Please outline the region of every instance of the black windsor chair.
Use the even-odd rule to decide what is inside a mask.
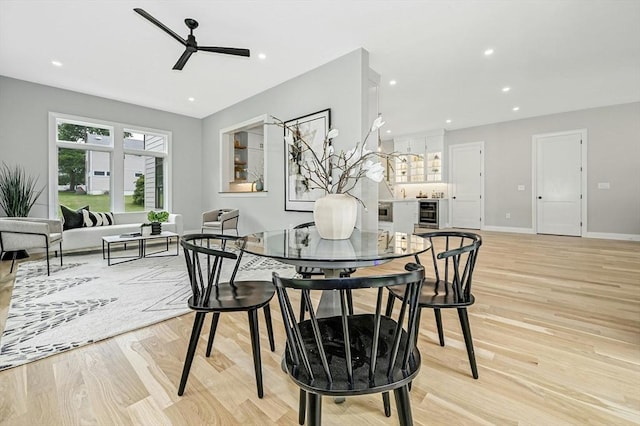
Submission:
[[[421,361],[420,354],[415,345],[417,328],[418,298],[424,275],[423,266],[411,263],[406,266],[407,272],[393,275],[321,279],[285,279],[274,273],[273,277],[283,317],[287,341],[283,364],[290,377],[300,388],[299,424],[303,424],[308,413],[308,425],[321,425],[321,396],[344,397],[394,391],[399,418],[401,425],[412,425],[412,418],[408,385],[417,376]],[[311,292],[339,289],[341,314],[319,319],[311,305]],[[377,290],[377,301],[374,312],[358,314],[348,314],[346,291],[365,291],[372,288]],[[397,285],[403,286],[402,305],[395,318],[383,315],[383,288]],[[309,319],[301,321],[297,320],[289,296],[289,290],[299,290],[309,307]]]
[[[275,348],[269,303],[275,293],[275,289],[271,281],[234,281],[244,252],[237,254],[226,249],[227,242],[245,241],[242,237],[216,234],[192,234],[183,236],[180,242],[183,248],[193,294],[188,301],[189,307],[196,312],[191,336],[179,388],[178,395],[183,394],[206,314],[213,313],[206,354],[208,358],[211,352],[220,313],[244,311],[248,314],[258,398],[263,398],[263,387],[257,310],[263,307],[271,351],[275,351]],[[235,263],[229,282],[219,282],[224,259],[234,259]]]
[[[473,273],[482,239],[479,235],[468,232],[446,231],[437,231],[418,235],[429,240],[432,245],[431,251],[435,278],[427,277],[421,291],[419,303],[420,308],[430,308],[434,310],[440,345],[445,346],[441,315],[441,309],[448,308],[453,308],[457,309],[473,377],[477,380],[478,374],[469,322],[467,311],[467,307],[472,305],[475,299],[471,292]],[[386,312],[387,316],[393,309],[394,300],[404,298],[401,287],[389,288],[389,295]],[[421,309],[417,315],[420,320]]]

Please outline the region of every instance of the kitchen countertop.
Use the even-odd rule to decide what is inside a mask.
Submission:
[[[423,197],[419,198],[413,197],[415,198],[395,199],[380,199],[379,202],[414,202],[423,201],[442,200],[448,200],[448,198],[427,198]]]

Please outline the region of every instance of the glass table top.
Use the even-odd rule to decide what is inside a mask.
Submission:
[[[314,264],[321,267],[329,268],[334,267],[374,265],[384,263],[396,258],[411,256],[425,252],[431,247],[429,241],[416,235],[396,232],[380,231],[363,231],[356,229],[348,240],[329,240],[321,238],[314,227],[309,228],[273,230],[256,233],[247,236],[244,251],[251,254],[273,258],[292,264]]]

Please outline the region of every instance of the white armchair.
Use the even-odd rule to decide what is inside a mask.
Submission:
[[[239,210],[235,209],[217,209],[209,211],[203,213],[202,218],[202,233],[209,231],[213,231],[213,233],[217,233],[224,234],[225,230],[233,229],[238,236],[238,229],[237,229],[239,217]]]
[[[61,220],[17,217],[10,217],[6,218],[0,218],[0,256],[5,252],[13,252],[11,268],[10,272],[13,272],[17,252],[21,250],[25,250],[37,248],[44,248],[46,251],[47,263],[47,275],[50,275],[49,254],[49,248],[57,244],[59,245],[60,255],[60,263],[62,267],[62,233],[63,229]]]

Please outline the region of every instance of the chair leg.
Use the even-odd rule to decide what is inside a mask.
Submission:
[[[192,332],[188,349],[183,370],[181,379],[178,391],[178,395],[181,396],[183,395],[184,391],[195,352],[206,313],[204,312],[197,312],[195,316]]]
[[[263,387],[261,363],[260,349],[260,345],[258,331],[258,318],[256,309],[251,309],[248,313],[252,347],[257,388],[257,393],[259,398],[263,398]]]
[[[214,312],[211,324],[206,353],[206,357],[209,357],[212,350],[212,348],[217,327],[220,315],[220,313],[216,312]]]
[[[466,308],[458,308],[458,313],[463,333],[468,356],[472,372],[473,379],[478,379],[478,374],[473,345],[470,327]]]
[[[12,256],[12,261],[10,271],[11,274],[13,272],[14,264],[15,266],[15,261],[17,257],[17,251],[13,251]]]
[[[413,425],[412,415],[410,402],[409,391],[407,386],[403,386],[394,390],[394,391],[400,426],[406,426]]]
[[[395,296],[391,293],[389,292],[388,296],[387,305],[385,313],[386,316],[391,316],[393,309],[394,302],[395,300]]]
[[[384,412],[386,417],[390,417],[391,415],[391,410],[390,403],[389,392],[385,392],[382,394],[383,400]]]
[[[308,402],[308,426],[320,426],[321,424],[322,397],[321,395],[308,392],[307,394]]]
[[[307,392],[302,389],[300,389],[299,396],[299,418],[298,420],[300,425],[304,425],[305,421],[306,413],[306,400],[307,396],[306,393]]]
[[[50,266],[49,253],[49,249],[48,244],[46,248],[47,266],[47,275],[50,276]]]
[[[301,292],[300,310],[298,323],[304,321],[305,314],[307,310],[306,305],[304,299],[304,297]]]
[[[273,353],[275,350],[275,343],[274,339],[272,322],[271,318],[270,307],[268,303],[267,306],[266,304],[263,308],[268,335],[270,347],[270,349]]]
[[[62,246],[62,242],[61,240],[59,244],[60,254],[60,266],[63,266],[63,255]]]
[[[442,325],[441,310],[440,308],[434,308],[434,312],[437,328],[439,339],[440,346],[445,346],[443,327]]]

